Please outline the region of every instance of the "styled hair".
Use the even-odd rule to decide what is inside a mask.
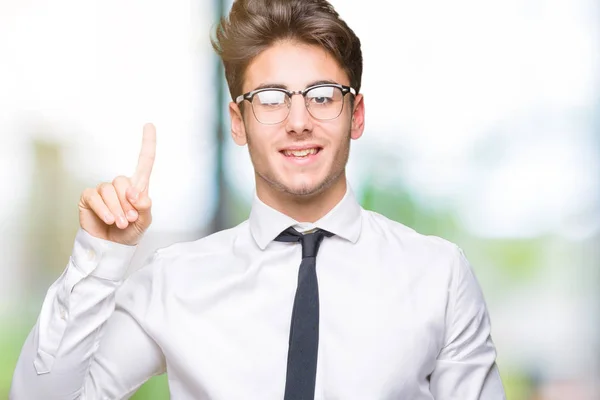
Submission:
[[[235,0],[228,17],[222,17],[216,29],[215,38],[211,38],[212,46],[223,62],[227,82],[232,99],[241,94],[246,70],[251,61],[262,52],[277,42],[284,40],[293,40],[306,44],[320,46],[334,58],[349,77],[350,84],[357,92],[360,90],[363,64],[360,40],[356,35],[340,17],[328,0]]]

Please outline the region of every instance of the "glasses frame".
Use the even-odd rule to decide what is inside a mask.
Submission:
[[[253,114],[258,122],[265,125],[276,125],[286,120],[289,115],[292,96],[297,95],[302,95],[304,99],[304,103],[307,110],[312,117],[318,120],[322,120],[323,121],[337,119],[342,112],[344,107],[344,100],[342,103],[339,114],[334,117],[325,119],[315,117],[312,113],[308,105],[306,95],[310,90],[321,87],[334,87],[340,89],[342,92],[342,99],[344,99],[346,94],[350,93],[355,96],[357,93],[355,89],[349,86],[332,83],[326,83],[324,84],[320,84],[308,87],[302,90],[294,91],[282,88],[262,88],[251,91],[238,96],[235,100],[236,104],[239,104],[245,100],[249,101],[252,108]],[[278,91],[286,94],[289,98],[290,102],[287,108],[288,110],[287,115],[281,121],[273,123],[263,123],[256,115],[253,104],[253,99],[256,94],[265,91]]]

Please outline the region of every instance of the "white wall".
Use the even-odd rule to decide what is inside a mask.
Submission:
[[[151,183],[151,195],[154,201],[154,221],[150,231],[182,233],[202,230],[213,212],[214,145],[211,138],[214,127],[213,74],[215,59],[207,36],[213,19],[212,2],[187,0],[171,2],[155,1],[1,0],[0,6],[0,181],[3,189],[0,198],[0,252],[2,259],[0,266],[0,305],[6,305],[14,294],[20,293],[18,259],[29,246],[23,239],[27,203],[33,175],[31,141],[35,139],[59,143],[63,151],[64,167],[72,178],[89,187],[122,174],[131,174],[136,166],[143,124],[148,121],[154,122],[158,132],[157,157]],[[76,214],[78,197],[68,199]]]

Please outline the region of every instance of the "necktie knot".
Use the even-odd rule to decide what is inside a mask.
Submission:
[[[334,234],[321,229],[317,229],[307,234],[303,234],[291,227],[284,231],[275,238],[275,241],[286,242],[301,242],[302,246],[302,258],[312,257],[316,257],[321,243],[324,237],[330,237]]]

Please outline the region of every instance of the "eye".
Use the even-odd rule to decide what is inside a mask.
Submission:
[[[309,90],[306,95],[307,99],[310,104],[322,106],[329,105],[341,96],[341,91],[339,94],[339,88],[332,86],[323,86],[321,87],[317,87]]]
[[[285,98],[286,96],[284,92],[273,90],[266,90],[255,94],[253,103],[258,106],[263,107],[269,108],[274,107],[279,107],[285,104]]]
[[[327,97],[315,97],[311,99],[314,103],[320,104],[324,104],[329,102],[333,100],[332,99]]]

